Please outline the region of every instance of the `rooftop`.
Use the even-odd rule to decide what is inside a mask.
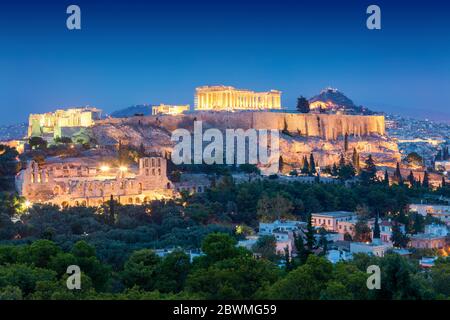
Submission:
[[[421,234],[412,235],[412,237],[410,238],[417,240],[431,240],[440,239],[444,239],[447,237],[442,235],[443,236],[427,233],[419,233]]]
[[[341,217],[357,215],[353,212],[343,211],[331,211],[333,212],[328,212],[312,213],[312,215],[317,216],[334,217],[334,218]]]

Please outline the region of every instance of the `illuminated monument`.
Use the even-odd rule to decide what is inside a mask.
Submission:
[[[52,134],[55,136],[62,136],[61,129],[66,128],[78,128],[89,127],[93,125],[95,120],[101,119],[101,110],[93,107],[85,107],[83,108],[72,108],[63,110],[59,109],[55,111],[41,114],[29,114],[28,137],[35,136],[40,136]]]
[[[213,111],[224,111],[247,110],[260,110],[281,109],[281,92],[276,90],[271,90],[267,92],[256,92],[243,89],[239,89],[229,86],[204,86],[196,88],[195,103],[195,110],[200,111],[212,110]]]
[[[167,115],[177,115],[182,114],[189,111],[190,107],[189,105],[172,105],[160,104],[160,105],[152,107],[152,115],[166,114]]]
[[[28,162],[26,168],[20,171],[16,178],[16,188],[19,193],[32,203],[45,203],[63,206],[75,206],[79,205],[92,206],[99,206],[113,198],[123,204],[140,204],[156,199],[169,198],[173,196],[173,184],[167,179],[167,159],[160,157],[145,157],[139,159],[139,164],[128,167],[122,166],[113,167],[89,158],[56,159],[52,161],[48,159],[44,165],[32,160]]]

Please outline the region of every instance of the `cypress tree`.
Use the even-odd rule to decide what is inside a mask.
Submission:
[[[306,156],[304,156],[303,161],[303,167],[301,171],[302,174],[309,174],[309,164]]]
[[[282,156],[280,155],[279,159],[279,163],[278,164],[279,168],[278,169],[279,173],[282,173],[284,168],[284,164]]]
[[[373,234],[373,238],[376,239],[380,239],[380,231],[379,220],[378,213],[375,219],[375,222]]]
[[[111,224],[114,224],[115,220],[115,212],[114,199],[112,194],[111,193],[109,204],[109,219]]]
[[[422,186],[422,182],[420,178],[420,176],[416,181],[416,187],[419,188]]]
[[[429,178],[428,173],[429,172],[425,171],[423,179],[422,186],[425,188],[429,188]]]
[[[402,184],[403,182],[403,180],[400,169],[400,165],[398,161],[397,163],[396,168],[394,175],[395,180],[399,183],[397,184]]]
[[[383,179],[384,184],[389,185],[389,177],[387,169],[386,168],[384,175],[384,181]]]
[[[315,230],[313,226],[312,225],[312,216],[310,213],[308,216],[307,228],[306,237],[306,246],[309,252],[312,252],[313,248],[314,250],[315,242]]]
[[[409,183],[411,188],[413,188],[414,187],[416,183],[412,170],[411,170],[409,175],[408,175],[407,179]]]
[[[309,169],[309,173],[313,175],[317,172],[316,171],[315,162],[314,157],[312,152],[310,155]]]

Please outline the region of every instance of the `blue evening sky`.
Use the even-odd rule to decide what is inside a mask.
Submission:
[[[193,104],[195,86],[221,84],[256,90],[278,89],[282,91],[282,105],[293,108],[298,95],[311,97],[327,86],[337,87],[357,103],[378,110],[450,122],[450,5],[445,1],[431,0],[418,2],[402,0],[379,1],[349,0],[335,1],[265,0],[218,1],[178,0],[160,1],[112,0],[30,1],[13,0],[0,2],[0,125],[25,121],[29,112],[43,112],[62,107],[92,105],[109,112],[135,104]],[[66,7],[71,4],[79,4],[82,14],[82,31],[69,31],[66,27]],[[366,28],[366,7],[371,4],[379,4],[382,14],[382,31],[371,31]]]

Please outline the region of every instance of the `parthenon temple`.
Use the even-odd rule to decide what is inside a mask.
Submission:
[[[229,86],[204,86],[196,88],[195,105],[195,109],[199,111],[206,110],[223,111],[246,110],[256,110],[277,109],[281,109],[281,92],[276,90],[271,90],[267,92],[256,92],[243,89],[239,89]]]

